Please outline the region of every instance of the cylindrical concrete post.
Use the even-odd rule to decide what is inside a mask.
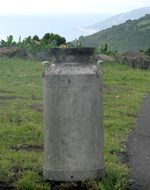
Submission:
[[[56,181],[81,181],[89,179],[100,178],[105,174],[104,156],[103,117],[103,96],[102,92],[103,88],[102,83],[102,66],[99,72],[99,65],[97,67],[92,64],[92,55],[94,51],[94,48],[52,48],[51,51],[53,58],[53,64],[45,72],[43,68],[43,87],[44,109],[44,146],[45,152],[44,175],[46,178]],[[48,62],[43,62],[43,66]]]

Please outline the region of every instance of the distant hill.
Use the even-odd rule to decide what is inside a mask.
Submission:
[[[149,48],[150,48],[150,14],[148,14],[144,16],[137,20],[128,20],[123,24],[118,25],[108,29],[101,31],[89,36],[83,37],[85,36],[80,36],[79,39],[79,43],[86,47],[88,46],[97,47],[101,46],[103,44],[107,43],[110,50],[117,50],[121,52],[124,52],[128,50],[145,50]]]
[[[141,17],[146,15],[144,14],[150,14],[150,7],[143,7],[145,8],[136,9],[129,12],[124,13],[116,15],[105,20],[94,24],[89,26],[83,27],[77,27],[75,28],[81,31],[86,32],[90,34],[92,34],[96,32],[101,31],[105,29],[107,29],[113,26],[114,25],[118,25],[125,22],[130,19],[132,20],[141,18]]]

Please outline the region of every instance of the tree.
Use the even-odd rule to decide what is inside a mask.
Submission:
[[[43,36],[42,41],[46,44],[50,43],[50,37],[51,37],[50,33],[47,33]]]
[[[39,37],[36,35],[34,35],[32,39],[35,41],[40,41]]]
[[[50,44],[54,41],[56,41],[56,45],[60,46],[61,44],[65,44],[66,43],[66,39],[65,38],[60,36],[57,34],[49,33],[47,33],[43,36],[42,41],[46,44]]]

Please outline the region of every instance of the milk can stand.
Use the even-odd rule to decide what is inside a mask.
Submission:
[[[105,174],[104,155],[104,146],[103,123],[103,109],[102,80],[103,78],[102,63],[100,72],[98,63],[97,67],[92,64],[92,56],[94,52],[94,48],[52,48],[50,50],[52,54],[53,64],[44,72],[44,65],[49,62],[42,62],[43,78],[43,87],[44,109],[44,138],[45,160],[43,171],[43,174],[45,178],[56,181],[83,181],[89,179],[101,178]]]

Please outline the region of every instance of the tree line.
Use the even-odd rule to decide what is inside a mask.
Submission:
[[[25,48],[25,49],[34,54],[35,53],[42,50],[45,51],[49,50],[49,48],[54,47],[67,46],[66,39],[57,34],[49,33],[47,33],[40,39],[38,35],[34,35],[33,37],[29,36],[22,40],[20,35],[18,42],[15,42],[12,35],[8,36],[6,42],[5,40],[1,40],[0,43],[0,47],[4,47],[17,46]]]

